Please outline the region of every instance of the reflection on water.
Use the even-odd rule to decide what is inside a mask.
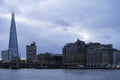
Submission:
[[[120,75],[119,77],[120,71],[120,70],[98,70],[100,69],[96,70],[90,70],[74,69],[24,69],[16,70],[4,69],[0,69],[0,80],[120,80]]]

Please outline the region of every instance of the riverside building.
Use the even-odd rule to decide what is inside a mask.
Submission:
[[[9,47],[8,51],[9,57],[8,55],[9,59],[8,57],[9,61],[10,62],[18,62],[20,60],[19,55],[18,46],[17,35],[16,26],[14,13],[12,13],[12,16],[10,30],[9,43]]]
[[[66,66],[70,66],[73,67],[71,66],[78,67],[84,67],[86,64],[87,59],[85,58],[87,58],[86,47],[85,42],[84,41],[80,41],[79,39],[74,43],[69,43],[64,46],[62,52],[63,50],[63,65]]]
[[[31,62],[35,63],[37,59],[36,56],[36,45],[34,41],[33,43],[30,44],[32,45],[27,45],[26,48],[26,54],[27,62]]]

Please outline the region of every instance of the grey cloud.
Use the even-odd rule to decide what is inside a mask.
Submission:
[[[62,20],[54,22],[54,24],[67,27],[68,26],[73,26],[71,24]]]
[[[0,0],[0,6],[2,6],[4,2],[4,0]]]
[[[111,36],[107,35],[100,37],[107,40],[109,40],[111,39]]]
[[[119,48],[118,44],[120,39],[119,38],[120,22],[120,15],[119,17],[120,12],[119,10],[120,4],[119,6],[120,1],[118,0],[69,0],[35,0],[37,1],[31,0],[24,0],[20,1],[16,0],[15,2],[2,2],[0,8],[1,12],[0,13],[9,13],[13,10],[16,14],[16,16],[22,16],[28,18],[28,23],[30,20],[34,20],[39,22],[43,24],[27,24],[23,22],[16,22],[17,26],[18,37],[20,50],[22,54],[22,57],[25,57],[25,46],[33,41],[36,41],[38,48],[38,53],[43,52],[48,52],[46,51],[57,53],[61,53],[61,49],[63,45],[70,42],[74,42],[77,38],[83,39],[83,37],[89,34],[90,36],[87,41],[95,41],[106,43],[112,43]],[[1,35],[7,35],[9,31],[9,25],[10,21],[7,20],[1,17],[0,22],[1,26],[0,27],[3,31],[0,31]],[[1,41],[0,44],[5,43],[5,45],[8,40],[8,38],[7,37],[5,41]],[[83,32],[88,31],[82,37],[80,33],[85,33]],[[0,50],[4,49],[7,46],[3,46],[5,47],[1,49]],[[44,23],[41,22],[46,22]]]
[[[9,28],[9,24],[5,24],[8,23],[8,20],[4,19],[0,17],[0,33],[2,34],[6,34],[6,33]]]

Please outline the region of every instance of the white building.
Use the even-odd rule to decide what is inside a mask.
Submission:
[[[9,58],[8,60],[9,57],[8,50],[5,50],[1,52],[2,54],[2,61],[5,62],[9,62]]]
[[[120,51],[117,51],[113,52],[113,65],[116,66],[120,66]]]

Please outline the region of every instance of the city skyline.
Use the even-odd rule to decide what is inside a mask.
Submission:
[[[119,22],[120,18],[119,15],[120,11],[118,10],[119,8],[119,1],[106,1],[102,0],[96,1],[95,0],[89,1],[90,0],[85,1],[79,0],[81,1],[73,0],[67,1],[59,0],[55,0],[57,1],[52,0],[48,0],[32,1],[34,0],[24,1],[24,0],[20,2],[16,0],[15,2],[11,2],[8,0],[1,0],[0,3],[1,4],[0,9],[0,19],[1,29],[0,34],[1,32],[0,39],[0,43],[2,46],[0,49],[0,51],[8,49],[9,35],[10,19],[11,15],[11,11],[14,11],[16,16],[16,20],[18,35],[19,50],[22,58],[25,58],[26,50],[25,46],[29,44],[33,41],[35,41],[37,46],[38,46],[37,51],[37,53],[46,52],[58,53],[62,53],[61,50],[64,45],[64,44],[74,42],[78,38],[87,42],[98,42],[108,44],[113,44],[115,48],[120,49],[119,38],[120,30],[119,26],[120,26]],[[38,7],[36,9],[36,6],[40,6]],[[24,2],[24,4],[21,3]]]

